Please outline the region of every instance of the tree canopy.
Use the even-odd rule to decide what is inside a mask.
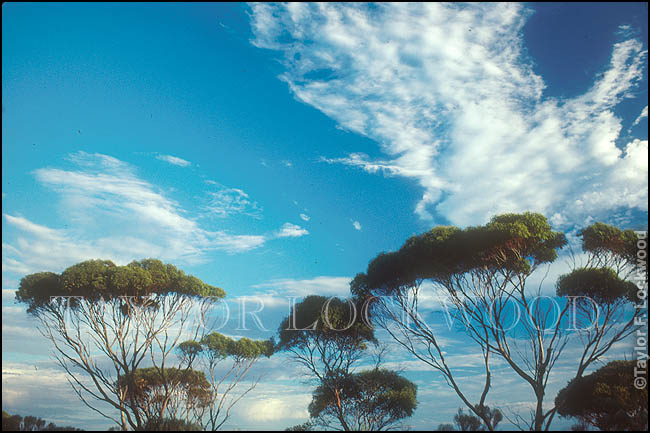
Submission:
[[[599,304],[611,304],[621,299],[633,302],[637,299],[636,293],[638,287],[632,282],[626,281],[620,278],[614,270],[610,268],[589,268],[583,267],[573,270],[571,273],[560,276],[557,283],[557,295],[564,297],[569,296],[590,298]]]
[[[216,357],[222,359],[230,356],[238,358],[249,359],[257,358],[261,356],[270,357],[274,351],[274,340],[253,340],[243,337],[238,340],[233,339],[217,332],[213,332],[202,337],[200,344],[200,351],[208,351]],[[194,342],[183,342],[182,345],[191,344]]]
[[[648,393],[647,386],[639,389],[634,386],[636,361],[612,361],[603,367],[588,375],[572,379],[556,396],[555,403],[561,416],[574,417],[602,430],[646,431],[648,427]],[[647,368],[637,370],[647,382],[648,375]]]
[[[170,264],[165,264],[156,259],[146,259],[139,261],[134,261],[124,266],[119,266],[108,260],[88,260],[69,267],[60,274],[49,272],[43,272],[27,275],[21,281],[16,296],[17,301],[28,304],[28,313],[35,313],[49,303],[52,297],[82,297],[88,301],[109,300],[121,297],[146,297],[150,295],[166,295],[172,293],[192,297],[215,297],[222,298],[226,295],[222,289],[205,283],[193,276],[187,274]],[[76,304],[73,298],[69,304],[73,309]]]
[[[203,372],[190,369],[147,367],[149,368],[140,368],[132,372],[132,377],[122,375],[118,379],[118,387],[127,390],[129,398],[133,399],[147,417],[148,422],[161,419],[161,415],[168,413],[178,415],[181,410],[199,409],[203,410],[212,402],[212,389]],[[183,414],[188,418],[190,414]]]
[[[285,350],[306,344],[310,340],[317,339],[323,341],[332,341],[340,344],[358,346],[365,349],[365,343],[374,341],[374,334],[372,329],[363,321],[362,317],[356,309],[356,305],[348,301],[337,298],[330,298],[314,295],[306,297],[292,309],[291,314],[282,321],[279,328],[279,341],[277,345],[279,350]]]
[[[47,424],[47,421],[39,417],[29,416],[22,417],[21,415],[11,415],[3,410],[2,413],[2,431],[82,431],[84,430],[68,426],[58,426],[51,422]]]
[[[391,294],[400,288],[412,286],[417,280],[428,279],[443,281],[478,268],[496,268],[508,271],[524,273],[529,272],[532,266],[552,262],[557,256],[557,249],[566,245],[566,239],[563,233],[553,231],[543,215],[533,213],[496,215],[488,224],[464,229],[446,226],[438,226],[425,233],[409,238],[398,251],[387,253],[380,253],[368,266],[366,274],[357,275],[351,287],[353,294],[362,297],[372,291],[374,295]]]
[[[313,393],[313,398],[309,408],[310,416],[314,419],[325,417],[337,418],[337,405],[339,401],[343,407],[347,425],[353,430],[372,431],[379,431],[392,427],[404,418],[411,416],[417,406],[417,386],[394,371],[377,368],[349,375],[341,380],[339,385],[341,390],[338,395],[332,391],[332,387],[325,383],[317,387]]]
[[[599,256],[613,254],[620,257],[629,262],[633,262],[636,258],[638,248],[637,244],[638,238],[633,230],[622,230],[616,227],[600,222],[596,222],[578,232],[582,238],[582,246],[583,250]]]

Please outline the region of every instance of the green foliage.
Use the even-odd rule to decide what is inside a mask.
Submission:
[[[489,421],[492,428],[496,428],[496,427],[503,419],[503,415],[501,411],[497,408],[491,408],[488,406],[483,406],[479,405],[476,409],[481,415],[486,417]]]
[[[460,431],[484,431],[483,421],[479,418],[471,414],[465,414],[462,409],[459,408],[457,413],[454,417],[454,421],[456,425]]]
[[[316,295],[307,297],[295,306],[290,315],[283,320],[279,328],[279,335],[278,350],[284,350],[304,346],[311,339],[317,338],[322,341],[335,341],[341,345],[365,349],[365,342],[375,342],[373,330],[362,321],[359,312],[355,312],[353,305],[339,298],[328,298]]]
[[[141,261],[134,261],[125,266],[118,266],[107,260],[89,260],[69,267],[59,275],[49,272],[44,272],[28,275],[21,280],[19,289],[16,293],[16,300],[28,304],[28,312],[34,314],[49,303],[51,297],[60,296],[78,296],[90,301],[109,300],[122,296],[130,296],[136,299],[152,295],[165,295],[173,293],[193,297],[224,297],[225,293],[222,289],[204,283],[196,277],[187,275],[181,270],[170,264],[165,264],[156,259],[145,259]],[[75,303],[73,299],[70,305],[74,308]]]
[[[133,377],[139,391],[145,392],[149,389],[162,386],[167,382],[176,382],[188,386],[195,386],[199,388],[207,388],[209,385],[203,372],[189,369],[167,368],[163,369],[159,369],[155,367],[137,369],[133,373]],[[118,385],[121,385],[124,380],[128,380],[126,376],[121,376],[118,380]]]
[[[203,337],[200,342],[189,340],[179,344],[178,349],[183,357],[193,357],[202,354],[206,355],[214,359],[224,359],[228,357],[250,360],[263,356],[270,357],[274,351],[274,342],[272,339],[268,340],[251,340],[245,337],[235,340],[217,332],[213,332]]]
[[[193,359],[197,355],[202,352],[203,348],[200,342],[195,341],[191,340],[188,340],[178,344],[177,349],[181,356],[186,358],[190,357]]]
[[[482,419],[470,413],[465,414],[460,407],[454,417],[455,425],[447,423],[438,425],[437,431],[453,431],[457,430],[462,431],[485,431],[486,427]],[[478,406],[477,409],[481,414],[486,416],[490,420],[490,424],[494,429],[504,417],[499,409],[492,409],[487,406]]]
[[[380,430],[394,424],[404,418],[411,416],[417,406],[417,386],[405,378],[393,371],[382,369],[372,369],[349,375],[339,381],[339,392],[338,399],[333,386],[326,383],[320,384],[313,393],[312,401],[309,407],[310,417],[317,418],[324,415],[333,416],[336,412],[337,402],[339,397],[344,411],[354,422],[348,422],[349,426],[355,423],[362,429]]]
[[[633,230],[627,230],[623,231],[615,227],[599,222],[597,222],[578,232],[582,238],[582,247],[584,251],[596,254],[611,253],[626,259],[630,263],[635,261],[637,250],[637,237]]]
[[[553,231],[543,215],[535,213],[496,215],[487,225],[460,229],[456,227],[438,226],[428,232],[412,237],[396,252],[379,254],[369,265],[365,277],[361,274],[356,277],[352,284],[352,291],[356,296],[367,297],[371,291],[375,295],[390,294],[396,290],[413,285],[416,280],[425,279],[444,281],[454,276],[479,269],[501,269],[510,272],[527,274],[533,266],[554,261],[558,255],[556,250],[566,245],[566,238],[562,233]]]
[[[558,393],[555,402],[559,415],[566,417],[575,417],[602,430],[639,430],[648,431],[648,393],[647,386],[642,389],[638,389],[634,386],[636,361],[613,361],[598,370],[586,376],[575,378],[569,382],[567,386]],[[648,377],[647,368],[643,367],[637,371],[642,374],[646,381]]]
[[[196,403],[200,406],[207,406],[211,400],[211,386],[203,372],[190,369],[167,368],[161,369],[151,367],[136,369],[130,376],[124,375],[119,377],[117,383],[118,387],[129,390],[129,395],[139,402],[141,406],[147,408],[152,403],[160,403],[169,389],[182,389],[187,400]]]
[[[43,305],[49,302],[53,293],[61,294],[63,290],[60,283],[60,275],[50,272],[41,272],[25,276],[21,281],[19,289],[16,293],[16,301],[23,302],[29,304],[28,313],[33,313],[37,310],[39,306]]]
[[[21,431],[22,423],[22,416],[18,415],[11,415],[3,410],[2,415],[2,431]]]
[[[306,422],[302,424],[300,424],[286,428],[285,431],[312,431],[313,426],[310,422]]]
[[[558,296],[583,296],[588,297],[600,304],[610,304],[615,302],[620,299],[626,299],[632,302],[636,300],[637,287],[634,283],[623,280],[617,275],[615,271],[609,268],[579,268],[568,274],[560,276],[557,283],[556,290]]]

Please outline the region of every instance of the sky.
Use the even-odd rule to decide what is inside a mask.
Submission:
[[[627,228],[648,229],[647,3],[347,4],[76,4],[2,3],[2,259],[3,409],[87,428],[109,426],[73,401],[60,401],[52,396],[69,391],[62,373],[54,366],[34,325],[13,297],[21,277],[36,271],[60,271],[83,260],[102,257],[119,264],[154,256],[225,290],[229,299],[255,295],[267,301],[256,336],[270,337],[289,310],[284,295],[348,295],[348,281],[380,252],[398,249],[407,238],[437,225],[478,226],[499,213],[533,211],[546,215],[554,229],[570,233],[597,220]],[[229,427],[281,429],[304,421],[312,387],[299,379],[281,356],[261,363],[267,379],[237,408]],[[419,381],[420,408],[409,422],[416,429],[450,421],[460,402],[438,377],[400,352],[390,360]],[[495,396],[503,405],[526,401],[523,394]],[[559,374],[552,386],[562,387],[567,380]]]

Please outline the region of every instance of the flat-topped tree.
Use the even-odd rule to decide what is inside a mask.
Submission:
[[[346,379],[352,372],[352,368],[361,358],[369,343],[375,343],[373,330],[364,323],[352,304],[340,299],[313,295],[307,297],[301,302],[293,306],[290,315],[283,320],[279,328],[279,340],[276,350],[289,352],[295,361],[306,368],[320,386],[325,387],[334,398],[333,415],[345,431],[351,430],[341,397]]]
[[[494,421],[482,408],[487,407],[487,396],[493,381],[490,366],[492,354],[499,356],[533,391],[536,407],[526,428],[537,430],[548,429],[556,410],[543,408],[546,385],[553,367],[566,345],[571,334],[569,319],[576,294],[588,294],[573,285],[577,278],[563,277],[558,287],[559,312],[556,304],[543,297],[541,284],[534,288],[527,284],[530,276],[557,258],[557,251],[567,243],[564,234],[552,230],[545,217],[535,213],[496,215],[486,225],[466,228],[438,227],[407,240],[398,251],[380,254],[369,264],[366,272],[356,276],[351,285],[351,291],[361,302],[368,301],[373,321],[386,329],[393,338],[418,358],[442,374],[446,381],[475,416],[480,418],[489,430],[494,429]],[[591,289],[594,300],[608,311],[603,321],[589,334],[585,343],[585,356],[580,361],[576,372],[579,376],[589,364],[630,333],[633,321],[620,321],[624,304],[630,301],[631,284],[623,281],[633,263],[633,232],[620,230],[598,223],[582,231],[584,249],[588,254],[589,272],[601,272],[595,279],[601,286],[600,296]],[[440,339],[421,315],[418,302],[423,281],[430,282],[434,289],[445,295],[456,321],[477,344],[483,355],[483,388],[478,396],[468,395],[456,378]],[[614,275],[604,270],[592,271],[608,263],[614,267]],[[513,327],[513,309],[518,310],[522,319]],[[586,314],[585,304],[578,303]]]
[[[241,387],[255,363],[262,357],[270,357],[274,351],[274,340],[251,340],[247,338],[234,339],[217,332],[212,332],[203,336],[199,341],[189,340],[179,344],[178,349],[182,364],[197,370],[206,376],[209,392],[209,399],[206,405],[193,412],[192,422],[202,426],[203,430],[215,431],[221,428],[229,418],[232,408],[258,384],[260,377],[253,377],[249,384]]]
[[[60,274],[45,272],[28,275],[21,280],[15,299],[28,305],[28,313],[38,319],[40,332],[53,343],[55,358],[68,374],[68,381],[82,402],[101,415],[118,423],[122,429],[142,427],[145,420],[134,394],[127,391],[135,388],[133,375],[145,359],[160,368],[165,368],[165,362],[182,337],[200,338],[203,328],[200,324],[208,307],[225,296],[225,292],[156,259],[146,259],[119,266],[108,260],[90,260],[71,266]],[[112,415],[116,410],[119,414],[119,420]]]
[[[358,299],[368,301],[373,321],[387,330],[392,337],[415,356],[442,374],[446,381],[472,413],[483,421],[487,429],[493,430],[494,422],[482,408],[487,407],[487,397],[491,384],[490,357],[492,353],[503,353],[518,368],[511,356],[505,330],[511,323],[499,323],[509,318],[506,313],[509,299],[526,299],[525,283],[528,277],[541,266],[556,259],[557,252],[566,242],[563,234],[552,230],[545,217],[533,213],[496,215],[487,225],[464,228],[441,226],[407,240],[401,248],[394,252],[380,254],[368,264],[367,273],[357,275],[351,284],[351,291]],[[484,373],[482,390],[478,396],[469,396],[456,379],[453,365],[448,365],[445,348],[441,346],[440,337],[435,334],[421,314],[418,301],[421,285],[426,280],[446,295],[456,317],[466,328],[468,335],[481,347]],[[530,329],[536,341],[538,333]]]

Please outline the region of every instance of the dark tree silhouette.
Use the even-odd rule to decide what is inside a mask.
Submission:
[[[191,423],[184,420],[173,418],[164,418],[162,419],[152,419],[146,422],[139,430],[142,431],[203,431],[200,425]]]
[[[312,423],[308,421],[302,424],[295,425],[287,428],[286,427],[285,431],[312,431],[313,427]]]
[[[380,431],[395,428],[401,420],[412,415],[417,405],[416,395],[418,386],[393,371],[377,368],[349,375],[341,380],[342,389],[339,396],[347,426],[353,430],[362,431]],[[321,383],[314,392],[312,401],[309,407],[310,415],[317,425],[326,426],[332,426],[330,420],[338,418],[338,400],[331,387]]]
[[[19,415],[11,415],[3,410],[2,413],[2,430],[5,431],[83,431],[82,429],[66,426],[65,427],[57,426],[53,422],[48,423],[44,420],[38,417],[28,416],[23,417]]]
[[[572,379],[558,394],[555,400],[559,415],[566,417],[576,417],[582,422],[602,430],[611,431],[648,431],[648,393],[647,386],[640,388],[634,387],[636,361],[612,361],[603,367],[588,375]],[[648,376],[647,368],[637,369],[640,378],[644,378],[646,384]]]
[[[460,407],[454,417],[454,424],[439,424],[437,431],[485,431],[486,426],[482,419],[469,413],[465,413]],[[490,420],[490,425],[496,427],[502,419],[503,416],[499,409],[491,409],[488,407],[484,407],[480,409]]]
[[[477,417],[470,414],[465,414],[462,409],[459,408],[457,413],[454,417],[454,421],[459,431],[479,431],[483,430],[484,425],[481,419]]]

